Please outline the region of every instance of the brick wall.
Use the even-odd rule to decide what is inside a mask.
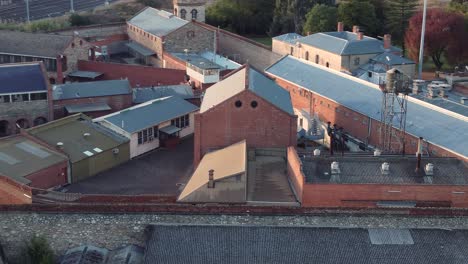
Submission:
[[[294,146],[296,143],[296,127],[297,117],[289,115],[273,105],[249,91],[245,90],[211,109],[203,113],[195,115],[195,135],[194,158],[194,164],[197,165],[203,155],[211,149],[222,148],[246,139],[248,147],[283,147]],[[242,105],[239,109],[234,105],[237,100],[242,101]],[[258,102],[258,107],[252,108],[250,104],[254,100]]]
[[[66,116],[65,106],[70,105],[84,104],[95,103],[104,103],[110,106],[112,110],[87,113],[86,114],[94,118],[105,115],[105,114],[115,112],[132,106],[133,103],[132,94],[126,94],[122,95],[106,96],[95,97],[81,98],[61,100],[54,100],[53,104],[55,120]]]
[[[32,182],[28,185],[35,188],[49,189],[48,188],[59,186],[67,183],[67,175],[68,161],[64,161],[37,172],[27,175],[26,178]]]
[[[38,101],[20,102],[0,103],[0,121],[4,120],[8,121],[9,125],[9,134],[13,134],[19,131],[15,125],[18,120],[23,119],[27,120],[28,127],[32,127],[35,119],[40,117],[44,118],[49,121],[49,106],[47,100],[36,100]]]
[[[158,59],[162,58],[163,54],[163,38],[160,37],[149,33],[133,25],[127,24],[127,32],[130,40],[134,41],[138,43],[155,52]]]
[[[90,71],[94,71],[103,73],[102,80],[128,79],[132,87],[136,87],[139,85],[140,87],[156,85],[174,85],[184,83],[185,74],[184,70],[167,69],[144,66],[123,64],[86,61],[79,61],[78,66],[79,70]]]
[[[320,119],[325,122],[330,122],[344,128],[344,130],[353,136],[364,142],[377,147],[381,146],[380,139],[380,120],[371,119],[367,116],[354,111],[326,98],[299,87],[281,79],[277,78],[276,82],[286,90],[290,91],[293,107],[299,109],[305,109],[312,114],[317,113]],[[467,161],[467,158],[425,141],[424,146],[428,151],[429,155],[439,157],[455,157]],[[417,150],[418,135],[412,135],[407,133],[405,136],[405,154],[414,154]],[[399,146],[395,139],[395,146]]]
[[[199,25],[195,23],[189,23],[167,35],[164,39],[164,52],[184,52],[184,49],[189,49],[193,52],[198,52],[207,50],[212,51],[214,50],[215,36],[215,32]]]
[[[118,34],[107,36],[103,39],[101,38],[97,40],[91,41],[92,44],[96,46],[100,46],[112,44],[114,42],[128,40],[129,38],[128,34],[124,33],[120,34]]]
[[[185,73],[186,69],[186,62],[175,57],[170,54],[171,53],[164,52],[163,59],[163,67],[165,68],[183,70]]]
[[[468,186],[452,186],[430,185],[396,185],[374,184],[305,184],[302,205],[305,207],[376,207],[376,201],[414,201],[423,205],[434,205],[439,204],[450,205],[453,207],[464,208],[468,207],[468,199],[465,198],[468,193]],[[465,192],[465,194],[457,194],[452,192]]]
[[[31,200],[32,194],[31,189],[27,186],[17,183],[5,176],[0,175],[0,205],[6,205],[11,204],[15,205],[20,204],[32,204],[32,198]]]
[[[291,183],[295,194],[298,201],[302,203],[303,192],[304,180],[305,178],[302,171],[302,164],[300,159],[294,147],[290,146],[287,150],[287,159],[288,175],[290,182]]]

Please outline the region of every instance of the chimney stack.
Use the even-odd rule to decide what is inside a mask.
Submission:
[[[358,40],[362,40],[364,35],[364,33],[360,31],[358,32],[357,33],[357,38]]]
[[[391,47],[391,35],[389,34],[385,34],[384,37],[384,49],[390,49]]]
[[[210,170],[209,171],[209,175],[208,188],[214,188],[214,170],[212,169]]]
[[[339,32],[343,32],[344,30],[344,23],[342,22],[338,22],[337,27],[337,31]]]
[[[359,30],[359,26],[355,25],[354,24],[352,31],[353,29],[353,33],[358,33],[360,29]]]

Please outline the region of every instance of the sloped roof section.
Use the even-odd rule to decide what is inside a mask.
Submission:
[[[385,53],[380,54],[370,59],[372,61],[380,63],[391,66],[395,65],[414,64],[415,64],[415,62],[402,56],[399,56],[393,53],[389,52],[385,52]]]
[[[247,89],[289,114],[294,115],[294,113],[289,92],[278,85],[275,82],[258,71],[246,65],[223,80],[210,87],[206,92],[203,98],[200,112],[202,113],[207,111],[211,108],[221,103],[235,95]]]
[[[189,21],[184,20],[166,11],[162,10],[155,9],[151,7],[146,7],[146,8],[129,20],[128,23],[142,29],[147,32],[160,37],[164,36],[177,29],[189,23]]]
[[[214,170],[214,180],[215,182],[225,178],[243,173],[245,173],[247,169],[247,145],[245,140],[234,144],[222,149],[205,154],[189,181],[180,195],[177,201],[183,201],[200,188],[207,185],[209,179],[208,175],[210,170]]]
[[[186,99],[194,98],[195,96],[192,88],[188,85],[182,84],[184,85],[177,85],[159,86],[149,87],[137,88],[133,89],[133,103],[143,103],[152,100],[165,97],[172,96],[177,96]]]
[[[275,40],[276,40],[292,44],[295,44],[299,39],[303,37],[303,36],[296,33],[288,33],[281,35],[272,38]]]
[[[349,75],[332,70],[319,65],[289,56],[287,56],[265,70],[275,76],[295,84],[334,101],[348,108],[377,120],[381,118],[380,110],[381,112],[382,93],[377,84],[376,85]],[[442,111],[437,108],[426,105],[414,98],[408,97],[406,130],[408,133],[418,137],[421,136],[426,140],[432,143],[455,153],[468,157],[468,142],[462,139],[468,138],[468,118],[455,113],[450,113]]]
[[[29,64],[8,64],[0,65],[0,94],[7,93],[35,92],[42,91],[47,91],[46,80],[43,72],[41,68],[39,63],[33,63]],[[1,37],[0,40],[1,43]]]
[[[370,37],[364,36],[362,40],[358,40],[356,33],[342,31],[344,32],[325,32],[313,34],[299,39],[298,42],[307,45],[312,46],[339,55],[354,55],[363,54],[382,53],[386,51],[383,41]],[[390,50],[395,51],[402,51],[399,49],[392,46]]]
[[[95,119],[95,121],[100,121],[104,120],[131,134],[152,126],[156,125],[198,110],[198,107],[177,96],[170,96],[149,101],[145,103],[134,106],[112,114]]]
[[[42,57],[54,58],[58,55],[69,45],[73,38],[73,36],[59,35],[55,34],[33,33],[22,32],[16,31],[0,30],[0,53],[4,53]]]
[[[132,92],[129,81],[127,80],[108,80],[106,81],[84,82],[69,83],[58,85],[53,85],[53,96],[54,100],[60,100],[91,97],[107,96],[127,94],[131,94]]]

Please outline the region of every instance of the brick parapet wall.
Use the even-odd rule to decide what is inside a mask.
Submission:
[[[108,111],[102,111],[87,113],[86,114],[94,118],[102,116],[106,114],[122,110],[131,107],[133,103],[133,94],[122,94],[124,95],[101,96],[97,97],[79,98],[60,100],[53,100],[54,114],[55,118],[58,119],[66,116],[65,106],[82,104],[99,103],[103,103],[109,105],[112,109]]]
[[[103,73],[102,80],[115,80],[128,78],[130,83],[133,88],[140,86],[141,87],[163,85],[175,85],[184,83],[185,75],[185,70],[168,69],[158,68],[146,66],[134,65],[88,61],[79,61],[78,66],[79,70],[88,71],[94,71]]]
[[[186,71],[186,62],[180,59],[173,56],[169,53],[168,52],[164,52],[163,57],[164,64],[164,68],[175,69]]]
[[[293,188],[295,194],[298,201],[302,203],[304,183],[305,177],[302,171],[302,163],[294,147],[292,146],[287,148],[287,159],[288,177]]]
[[[32,204],[32,192],[31,188],[26,185],[21,184],[13,180],[6,176],[0,175],[0,205],[9,205],[28,204]]]

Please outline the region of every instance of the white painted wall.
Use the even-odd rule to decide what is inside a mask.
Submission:
[[[130,158],[133,158],[140,155],[152,150],[153,150],[159,147],[159,137],[154,139],[150,142],[147,142],[143,144],[138,145],[138,131],[137,133],[133,133],[131,136],[130,143]]]

